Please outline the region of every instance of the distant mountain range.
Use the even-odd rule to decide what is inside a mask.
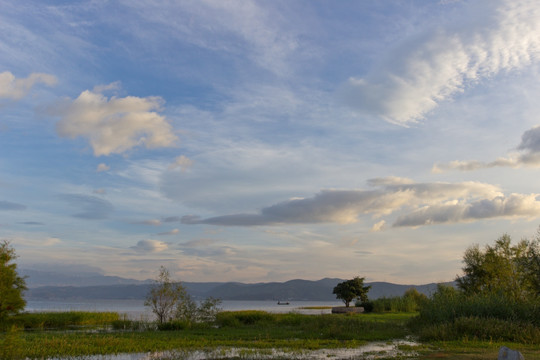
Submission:
[[[27,281],[29,288],[25,296],[27,300],[108,299],[144,299],[152,285],[152,280],[141,281],[116,277],[110,277],[97,274],[55,276],[42,272],[36,274],[31,271],[21,271],[21,275],[28,275]],[[316,281],[304,280],[297,279],[284,282],[276,282],[249,284],[234,282],[182,282],[189,294],[197,299],[212,297],[224,300],[247,300],[336,301],[335,295],[331,293],[333,288],[344,279],[327,278]],[[383,282],[367,283],[372,286],[368,294],[370,299],[403,295],[405,291],[411,288],[415,288],[420,292],[428,295],[434,292],[436,288],[436,283],[421,285],[402,285]],[[74,284],[84,284],[84,286],[74,286]]]
[[[18,274],[26,277],[26,283],[29,288],[33,288],[45,286],[92,286],[115,285],[140,284],[148,284],[152,283],[152,280],[143,280],[128,279],[115,276],[107,276],[103,275],[98,272],[86,271],[72,271],[70,268],[63,272],[47,270],[21,269]]]

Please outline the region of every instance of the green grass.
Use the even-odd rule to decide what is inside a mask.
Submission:
[[[509,348],[520,351],[523,355],[525,359],[536,359],[540,358],[540,344],[533,345],[531,344],[527,345],[519,343],[505,342],[477,341],[463,340],[465,341],[444,341],[430,342],[414,349],[419,355],[419,359],[432,360],[438,359],[451,360],[490,360],[497,359],[499,350],[501,346],[506,346]]]
[[[466,296],[461,293],[451,291],[447,293],[436,294],[421,310],[419,316],[413,319],[410,324],[412,329],[417,333],[422,341],[459,341],[463,340],[504,341],[526,344],[540,344],[540,301],[534,300],[517,302],[498,295],[486,295]]]
[[[400,297],[383,297],[377,299],[373,301],[373,312],[379,313],[388,312],[414,312],[418,310],[418,306],[416,302],[412,298]]]
[[[181,330],[161,331],[75,331],[10,331],[0,334],[0,349],[5,352],[0,354],[1,359],[61,357],[101,354],[144,352],[179,349],[214,349],[219,348],[274,349],[309,350],[329,348],[357,347],[371,341],[384,341],[395,338],[404,338],[407,334],[406,323],[415,314],[322,315],[284,314],[273,314],[256,311],[246,312],[223,312],[218,317],[217,327],[206,324],[196,324]]]
[[[169,350],[178,350],[184,352],[199,350],[205,351],[236,348],[247,352],[262,353],[277,349],[289,350],[292,354],[321,349],[354,348],[375,341],[387,341],[406,338],[412,334],[409,324],[417,324],[427,313],[391,313],[306,315],[297,313],[275,314],[257,311],[220,312],[216,324],[171,324],[167,331],[157,331],[156,324],[122,319],[115,313],[57,313],[23,314],[11,319],[12,326],[0,334],[0,359],[6,360],[23,359],[38,359],[56,357],[74,357],[87,355],[150,352]],[[475,318],[457,316],[451,321],[444,321],[413,329],[422,335],[422,329],[432,333],[441,332],[446,334],[420,338],[424,341],[421,345],[412,347],[404,345],[408,350],[417,352],[420,359],[469,359],[480,360],[495,359],[500,346],[504,345],[522,352],[526,359],[540,358],[540,342],[533,340],[538,329],[530,323],[525,330],[516,326],[516,320],[483,317]],[[498,331],[505,333],[509,331],[520,335],[511,340],[501,340]],[[78,330],[49,330],[54,326],[45,326],[40,324],[54,324],[56,329],[70,329],[71,325],[82,326]],[[437,330],[431,329],[430,326],[438,326]],[[34,330],[24,332],[24,328]]]
[[[114,321],[120,320],[119,314],[114,312],[93,312],[72,311],[68,312],[49,312],[27,313],[19,314],[10,318],[3,324],[4,330],[13,326],[25,329],[66,329],[78,327],[100,327],[109,325]]]

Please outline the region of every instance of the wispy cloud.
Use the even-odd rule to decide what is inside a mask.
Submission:
[[[27,207],[24,205],[7,201],[4,201],[0,200],[0,210],[14,211],[25,210]]]
[[[161,220],[157,219],[148,219],[150,220],[145,220],[133,222],[135,224],[140,224],[154,226],[159,226],[162,224]]]
[[[496,187],[489,184],[473,182],[451,183],[413,183],[409,180],[397,178],[386,178],[372,180],[371,185],[381,186],[377,190],[324,190],[312,197],[288,200],[262,209],[260,213],[227,215],[202,219],[196,216],[185,216],[182,222],[186,224],[206,224],[228,226],[252,226],[290,224],[333,223],[349,224],[357,222],[362,215],[370,215],[379,217],[397,212],[405,212],[393,223],[393,227],[427,225],[437,223],[451,223],[498,217],[532,217],[540,214],[540,202],[538,194],[523,195],[514,193],[507,197]],[[385,224],[383,220],[373,226],[373,231],[381,230]]]
[[[489,168],[500,167],[536,167],[540,166],[540,125],[526,131],[522,136],[521,142],[517,147],[518,153],[506,157],[502,157],[490,162],[483,162],[475,160],[463,161],[456,160],[448,163],[437,163],[432,167],[432,172],[439,173],[450,170],[470,171]]]
[[[291,62],[289,58],[290,54],[298,50],[301,44],[300,37],[296,32],[297,28],[289,24],[285,18],[264,3],[253,1],[210,1],[180,2],[170,5],[165,13],[161,4],[145,2],[131,2],[124,4],[138,14],[143,22],[148,23],[148,28],[158,30],[161,36],[179,38],[200,48],[247,58],[259,67],[278,75],[290,74]],[[133,28],[133,35],[138,36],[147,36],[148,29],[142,32],[138,21],[137,26]]]
[[[360,112],[376,115],[390,122],[402,125],[413,123],[421,119],[430,111],[436,108],[438,104],[465,90],[466,88],[501,72],[517,70],[537,61],[540,47],[540,12],[535,1],[502,0],[500,1],[475,1],[463,7],[462,11],[467,12],[467,16],[462,16],[462,20],[442,23],[410,39],[390,55],[390,59],[383,65],[364,77],[351,77],[344,87],[342,94],[345,101]]]
[[[13,100],[19,100],[26,96],[35,85],[40,84],[44,84],[48,86],[52,86],[56,84],[57,80],[55,76],[49,74],[39,73],[32,73],[26,78],[16,78],[9,70],[4,72],[0,73],[0,99],[3,98]]]
[[[60,194],[59,198],[74,207],[82,209],[81,211],[74,214],[72,216],[83,219],[96,220],[106,219],[114,209],[113,205],[108,201],[95,196],[92,196],[80,194]]]
[[[157,235],[163,236],[170,235],[175,235],[179,233],[180,231],[180,230],[176,228],[171,230],[170,231],[158,233]]]
[[[164,242],[156,240],[152,240],[148,239],[149,240],[141,240],[134,246],[130,248],[134,249],[138,252],[147,253],[155,253],[164,251],[168,249],[168,244]]]
[[[46,239],[43,244],[45,246],[53,246],[58,244],[62,242],[61,239],[54,237],[50,237]]]
[[[81,137],[88,139],[93,150],[95,156],[108,155],[115,153],[123,153],[137,146],[144,146],[148,148],[169,147],[174,145],[177,138],[173,131],[172,127],[163,116],[158,114],[163,101],[160,97],[147,97],[143,98],[134,96],[108,98],[94,89],[83,91],[78,97],[52,109],[52,113],[61,117],[57,124],[57,131],[60,136],[72,138]],[[105,87],[97,90],[109,89]]]
[[[104,163],[100,163],[100,165],[99,163],[96,169],[97,172],[105,172],[109,170],[110,170],[110,166],[109,166]]]
[[[204,239],[198,239],[179,244],[179,246],[184,254],[194,256],[206,258],[219,258],[223,259],[224,256],[232,256],[237,254],[238,250],[231,246],[223,245],[216,244],[216,240],[212,239],[202,238]]]
[[[178,168],[182,171],[184,171],[193,165],[193,161],[182,154],[181,156],[176,157],[174,162],[169,165],[168,169],[171,170],[178,169]]]
[[[20,222],[20,224],[35,226],[40,226],[45,224],[41,222],[31,221],[23,221],[25,222]]]

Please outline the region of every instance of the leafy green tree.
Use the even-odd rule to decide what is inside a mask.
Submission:
[[[23,293],[26,288],[25,279],[17,274],[17,265],[13,262],[17,257],[14,250],[8,241],[5,240],[0,243],[0,322],[8,316],[15,314],[24,309],[26,303],[23,297]]]
[[[424,294],[420,293],[416,288],[411,288],[404,292],[403,298],[406,300],[410,300],[409,299],[414,303],[416,308],[415,310],[417,310],[423,306],[429,301],[428,297]]]
[[[496,294],[505,296],[516,301],[536,297],[540,294],[540,249],[539,240],[522,240],[512,247],[510,235],[505,234],[496,240],[494,245],[487,245],[483,251],[477,244],[466,249],[463,260],[464,265],[462,269],[465,275],[456,279],[458,288],[466,294]]]
[[[368,300],[367,294],[372,286],[364,286],[364,278],[356,277],[353,279],[349,280],[339,283],[335,286],[333,290],[333,294],[335,294],[337,299],[341,299],[345,304],[348,308],[352,300],[359,299],[363,302],[367,302]]]
[[[161,266],[154,285],[150,290],[145,301],[145,306],[149,306],[154,314],[156,315],[160,324],[164,323],[171,320],[175,314],[178,304],[184,301],[188,295],[181,283],[176,283],[171,281],[169,272],[165,267]]]

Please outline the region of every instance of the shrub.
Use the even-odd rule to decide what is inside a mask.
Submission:
[[[439,289],[420,311],[419,315],[411,321],[410,325],[423,339],[438,340],[445,340],[469,338],[473,339],[515,341],[530,343],[535,341],[540,342],[540,300],[517,301],[502,294],[485,294],[467,295],[452,288],[444,287],[439,287]]]
[[[158,330],[165,331],[169,331],[182,330],[186,329],[190,327],[190,323],[186,321],[175,320],[169,322],[158,324]]]
[[[250,325],[273,321],[274,317],[272,314],[262,311],[247,310],[249,311],[223,312],[217,314],[216,322],[220,326],[229,326],[234,327],[240,325]]]
[[[355,304],[356,307],[363,307],[364,311],[364,313],[369,313],[373,312],[374,307],[374,303],[372,301],[362,302],[360,301]]]

